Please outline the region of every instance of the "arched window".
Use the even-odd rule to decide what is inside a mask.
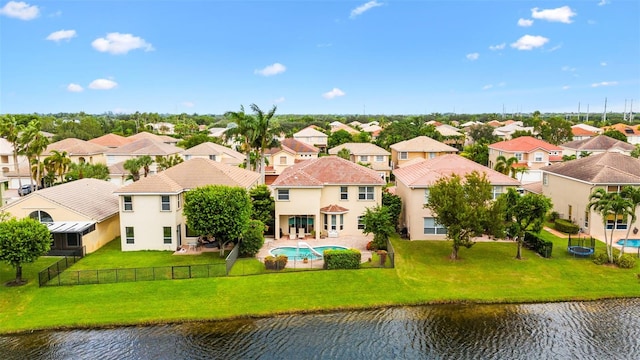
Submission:
[[[52,223],[53,221],[53,217],[52,219],[51,215],[44,211],[38,210],[37,211],[33,211],[29,216],[30,218],[35,219],[41,222],[42,223]]]

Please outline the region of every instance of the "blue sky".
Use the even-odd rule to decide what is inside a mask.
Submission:
[[[0,1],[0,113],[133,112],[221,114],[254,103],[264,109],[277,104],[279,114],[394,114],[463,113],[540,112],[577,112],[580,103],[580,111],[602,112],[607,97],[607,110],[621,112],[633,102],[634,111],[640,109],[640,0],[512,1],[366,1],[253,1],[175,0],[153,1],[26,1]]]

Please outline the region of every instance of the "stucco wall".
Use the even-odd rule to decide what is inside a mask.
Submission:
[[[176,226],[180,223],[184,224],[186,221],[181,221],[182,217],[182,210],[177,210],[177,195],[170,195],[171,207],[171,211],[161,211],[161,195],[132,195],[133,211],[120,211],[120,228],[122,251],[153,250],[176,250],[178,245],[178,240],[176,237]],[[172,244],[163,244],[163,227],[171,227],[172,239]],[[134,244],[126,244],[126,227],[134,227]],[[122,210],[123,208],[123,196],[120,196],[120,204]]]

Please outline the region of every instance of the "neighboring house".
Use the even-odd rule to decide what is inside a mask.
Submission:
[[[265,152],[265,159],[268,164],[265,169],[266,175],[270,178],[265,182],[270,183],[288,167],[293,165],[298,162],[305,160],[317,158],[320,151],[320,149],[316,147],[295,139],[293,138],[286,138],[281,141],[280,146],[269,149]]]
[[[195,242],[200,234],[190,232],[186,224],[186,219],[183,214],[184,194],[192,189],[208,185],[215,185],[238,186],[249,189],[259,184],[260,174],[237,167],[202,158],[193,158],[154,175],[144,178],[118,189],[115,193],[119,196],[121,245],[123,251],[154,250],[168,250],[173,251],[190,242]]]
[[[147,139],[171,145],[175,145],[178,143],[179,139],[174,138],[170,136],[164,135],[158,135],[147,132],[140,132],[140,133],[127,137],[133,142],[142,139]]]
[[[507,140],[511,138],[514,132],[518,131],[522,131],[529,132],[534,134],[534,127],[523,127],[521,122],[511,122],[511,123],[498,127],[494,129],[493,134],[503,140]]]
[[[101,145],[75,138],[68,138],[63,140],[49,144],[46,149],[41,155],[41,159],[43,159],[51,154],[54,150],[61,152],[66,151],[71,162],[76,163],[103,164],[107,163],[104,155],[108,148]]]
[[[524,136],[513,139],[494,143],[489,145],[489,167],[494,168],[497,162],[498,156],[503,156],[507,159],[514,157],[518,160],[517,164],[530,170],[536,170],[555,162],[562,161],[562,148],[533,137],[528,136]]]
[[[128,170],[124,169],[124,161],[122,161],[108,166],[109,176],[109,181],[119,187],[127,184],[133,182],[133,180],[129,178],[131,174]]]
[[[193,158],[204,158],[234,166],[236,166],[243,163],[246,159],[245,155],[230,148],[222,145],[210,142],[205,142],[183,151],[183,156],[185,160],[189,160]]]
[[[415,138],[397,143],[390,146],[391,152],[391,159],[393,168],[401,167],[405,164],[415,159],[431,159],[441,155],[457,153],[460,150],[433,139],[426,136],[419,136]]]
[[[165,156],[182,155],[183,149],[170,144],[160,142],[151,138],[143,138],[116,148],[109,149],[105,152],[107,165],[110,166],[120,162],[123,162],[129,159],[136,158],[146,155],[150,156],[154,161],[156,156]],[[154,163],[150,168],[151,173],[156,173],[156,164]]]
[[[591,155],[607,152],[616,152],[628,155],[635,149],[635,146],[623,141],[618,140],[604,135],[597,135],[597,136],[580,140],[576,140],[559,145],[563,150],[563,156],[570,156],[574,155],[578,158],[580,158],[582,153],[587,153]]]
[[[294,139],[301,141],[307,144],[312,145],[321,149],[326,149],[328,142],[328,135],[318,130],[317,130],[315,126],[311,125],[292,135]]]
[[[585,129],[585,128],[575,125],[571,127],[572,134],[573,136],[573,140],[576,141],[588,139],[598,135],[598,133],[590,130]]]
[[[343,149],[349,150],[350,154],[350,161],[367,166],[376,171],[382,179],[388,180],[391,172],[390,159],[391,153],[376,145],[371,143],[346,143],[329,149],[328,153],[332,155],[336,155]]]
[[[109,148],[115,148],[129,143],[136,140],[130,138],[111,133],[92,139],[87,141],[99,145]]]
[[[343,130],[347,132],[352,135],[356,135],[360,133],[360,131],[340,122],[333,122],[329,125],[331,126],[331,130],[329,130],[333,133],[336,132],[340,130]]]
[[[159,134],[168,134],[170,135],[175,133],[175,125],[171,123],[165,122],[160,122],[156,123],[151,123],[146,126],[150,126],[153,130]]]
[[[382,186],[386,184],[376,171],[334,156],[327,156],[301,162],[288,168],[275,180],[271,186],[275,199],[275,228],[280,230],[281,234],[287,235],[291,238],[302,238],[309,234],[317,240],[322,234],[332,237],[348,235],[361,235],[364,227],[362,217],[366,210],[381,204],[382,196]]]
[[[23,197],[3,207],[2,210],[17,218],[31,217],[46,224],[53,236],[52,249],[52,254],[61,254],[65,251],[85,247],[87,253],[93,252],[120,235],[118,207],[118,198],[113,192],[117,189],[116,185],[106,181],[95,179],[81,179],[36,191]]]
[[[15,166],[13,158],[13,145],[9,141],[4,138],[0,137],[0,167],[2,171],[2,174],[6,174],[8,172],[15,172]],[[26,157],[22,155],[18,155],[18,162],[19,166],[23,166],[28,167],[28,162]]]
[[[596,189],[602,188],[610,192],[618,192],[625,186],[640,187],[640,159],[636,159],[626,155],[612,152],[606,152],[566,162],[556,164],[543,168],[543,178],[542,193],[551,199],[553,204],[553,210],[559,213],[561,218],[569,219],[582,228],[583,232],[601,240],[605,239],[603,220],[598,213],[588,208],[590,194]],[[614,233],[613,237],[618,239],[627,235],[627,224],[626,219],[609,217],[607,221],[608,232],[613,229]],[[631,224],[631,229],[640,228],[640,221]],[[634,234],[634,238],[639,237]]]
[[[570,127],[574,128],[580,128],[593,133],[600,134],[604,132],[601,128],[596,127],[582,123],[577,124]]]
[[[438,180],[449,177],[455,174],[463,178],[474,171],[485,174],[492,186],[494,199],[506,192],[509,187],[517,187],[521,184],[515,179],[455,154],[449,154],[430,159],[420,161],[412,165],[393,170],[396,182],[395,194],[402,198],[401,226],[406,229],[410,240],[423,239],[444,239],[446,235],[446,228],[436,222],[432,212],[423,206],[428,202],[430,189]]]
[[[640,125],[634,125],[636,126],[628,125],[623,123],[619,123],[614,125],[602,128],[603,131],[612,130],[616,130],[624,134],[627,138],[627,142],[634,145],[636,144],[640,144]]]

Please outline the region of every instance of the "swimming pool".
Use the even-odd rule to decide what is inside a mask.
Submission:
[[[625,247],[635,247],[640,248],[640,239],[626,239]],[[615,243],[622,246],[623,244],[624,239],[621,239]]]
[[[293,246],[280,246],[282,247],[277,247],[270,250],[269,253],[274,256],[282,255],[286,255],[290,261],[293,260],[303,260],[305,257],[310,260],[317,260],[323,258],[315,254],[307,247],[302,246],[298,248]],[[347,247],[334,245],[328,246],[314,246],[313,249],[317,252],[321,254],[326,250],[347,249]]]

